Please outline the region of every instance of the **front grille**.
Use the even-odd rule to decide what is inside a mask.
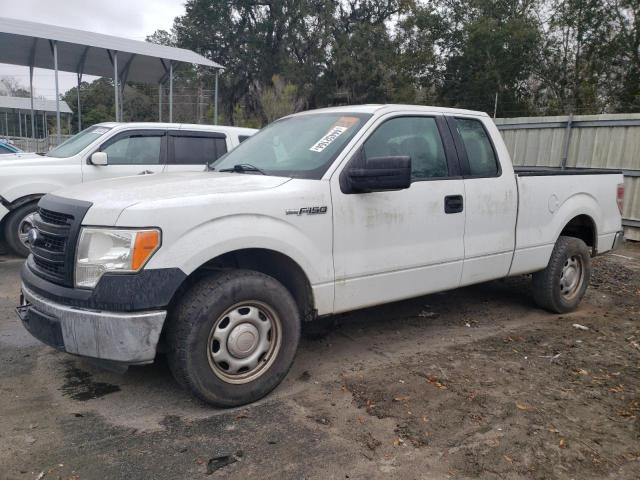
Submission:
[[[60,278],[64,276],[65,269],[63,264],[58,264],[47,261],[39,257],[34,256],[34,262],[38,268],[49,274]]]
[[[73,220],[73,216],[68,214],[61,213],[42,208],[38,208],[38,212],[43,222],[53,225],[69,225]]]
[[[44,232],[40,231],[41,238],[40,243],[44,249],[48,250],[52,252],[60,253],[64,252],[64,250],[66,243],[66,239],[54,236]]]
[[[64,223],[52,223],[63,217],[63,215],[46,210],[47,213],[43,219],[42,212],[42,208],[34,217],[33,223],[36,233],[31,242],[30,246],[33,257],[33,262],[37,271],[41,276],[57,283],[68,284],[69,270],[66,266],[65,252],[70,233],[70,226],[67,221],[73,222],[73,217],[69,218],[65,218]]]
[[[35,231],[31,239],[30,249],[32,254],[28,262],[30,269],[37,275],[54,283],[71,287],[73,286],[73,274],[75,258],[75,247],[77,238],[79,234],[81,222],[91,204],[84,202],[47,195],[40,200],[38,211],[33,220],[33,224]]]

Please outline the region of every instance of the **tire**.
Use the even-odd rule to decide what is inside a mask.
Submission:
[[[232,407],[254,402],[271,392],[286,376],[293,362],[300,338],[300,314],[294,299],[287,289],[272,277],[257,272],[245,270],[236,270],[215,273],[199,280],[188,290],[170,315],[167,330],[168,357],[169,366],[178,383],[203,401],[218,407]]]
[[[17,255],[23,257],[27,257],[30,253],[28,246],[21,240],[27,232],[25,221],[30,223],[29,216],[36,212],[37,208],[37,202],[32,202],[24,205],[11,212],[7,218],[4,227],[4,235],[6,243],[10,250]]]
[[[554,313],[565,313],[575,310],[582,299],[589,284],[591,273],[591,259],[589,247],[581,240],[573,237],[560,236],[554,247],[548,266],[543,270],[533,274],[533,292],[536,303],[541,307]]]

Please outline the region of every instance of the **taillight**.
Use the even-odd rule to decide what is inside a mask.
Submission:
[[[623,183],[619,183],[617,187],[617,195],[616,199],[619,210],[621,215],[622,215],[623,211],[624,199],[624,193],[625,189]]]

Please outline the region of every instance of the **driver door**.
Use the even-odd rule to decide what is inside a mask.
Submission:
[[[102,179],[126,176],[158,173],[162,172],[165,166],[166,148],[166,130],[133,130],[119,133],[104,142],[97,151],[106,152],[108,165],[99,166],[91,164],[90,158],[82,165],[83,182]]]
[[[464,256],[464,184],[461,177],[451,134],[442,115],[419,115],[410,113],[399,116],[383,117],[372,127],[373,131],[356,150],[367,158],[399,155],[412,157],[412,182],[409,189],[366,193],[344,193],[340,186],[339,174],[333,175],[331,182],[334,221],[335,313],[458,287],[461,278]],[[340,175],[346,175],[349,167],[348,162]]]

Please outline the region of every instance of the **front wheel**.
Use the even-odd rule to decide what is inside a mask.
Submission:
[[[33,227],[33,219],[37,210],[37,203],[29,203],[14,210],[7,218],[4,229],[4,234],[6,242],[10,249],[17,255],[22,257],[26,257],[30,254],[29,241],[29,233]]]
[[[582,299],[589,284],[591,273],[591,258],[589,248],[582,240],[573,237],[561,236],[554,247],[548,266],[543,270],[533,274],[533,292],[536,303],[543,308],[556,313],[564,313],[575,310]]]
[[[300,316],[296,303],[288,290],[272,277],[254,271],[237,270],[217,273],[200,280],[190,288],[170,316],[167,333],[169,365],[177,381],[205,402],[222,407],[238,406],[258,400],[275,388],[285,377],[294,359],[300,336]]]

